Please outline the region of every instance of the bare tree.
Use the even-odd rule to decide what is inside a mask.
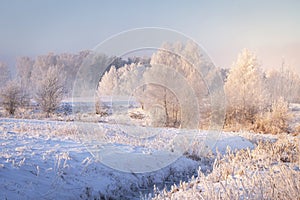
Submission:
[[[45,112],[47,117],[57,109],[63,97],[64,91],[63,83],[62,79],[60,75],[60,70],[55,66],[51,66],[53,67],[49,67],[45,75],[39,80],[37,80],[37,86],[35,98],[41,109]]]

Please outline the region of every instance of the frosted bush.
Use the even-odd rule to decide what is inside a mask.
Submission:
[[[300,133],[300,125],[299,125],[297,126],[296,126],[294,131],[294,135],[299,135]]]
[[[280,133],[289,132],[289,123],[288,123],[291,118],[288,107],[288,103],[282,98],[278,98],[280,99],[276,101],[272,104],[272,107],[270,111],[261,115],[258,117],[254,126],[254,131],[265,133],[269,133],[276,134]]]
[[[0,102],[1,104],[7,112],[8,114],[13,115],[14,115],[17,109],[27,104],[28,103],[28,99],[25,93],[23,93],[21,86],[15,81],[10,81],[1,89],[0,94]]]
[[[209,175],[205,175],[199,170],[197,178],[193,178],[188,182],[182,182],[178,185],[174,185],[170,191],[156,191],[155,199],[241,199],[300,199],[300,192],[299,147],[299,138],[293,137],[283,136],[274,143],[268,142],[259,142],[256,148],[252,150],[242,150],[234,152],[229,151],[223,157],[219,156],[214,163],[213,170]]]

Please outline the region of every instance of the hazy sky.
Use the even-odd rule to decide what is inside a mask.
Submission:
[[[268,1],[258,0],[240,1],[236,0],[204,1],[123,1],[101,1],[83,0],[79,1],[71,0],[42,0],[0,0],[0,59],[11,62],[17,56],[33,56],[50,52],[74,52],[95,47],[99,43],[112,35],[132,28],[151,27],[158,27],[174,29],[188,35],[202,45],[216,65],[222,67],[229,67],[243,48],[248,48],[256,53],[264,67],[280,67],[283,57],[287,64],[300,71],[300,1],[287,1],[277,0]]]

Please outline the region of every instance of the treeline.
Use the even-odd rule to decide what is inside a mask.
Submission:
[[[87,50],[74,54],[66,53],[58,54],[50,53],[46,55],[40,55],[33,59],[29,57],[20,57],[16,59],[16,65],[17,73],[16,77],[11,77],[8,66],[4,63],[0,61],[1,80],[0,85],[1,91],[0,100],[2,105],[9,114],[13,115],[18,108],[25,108],[33,101],[37,103],[41,110],[45,112],[47,116],[55,111],[63,98],[68,98],[72,97],[72,91],[74,82],[78,76],[78,72],[80,68],[85,68],[87,64],[95,66],[90,73],[101,78],[101,74],[99,72],[99,65],[107,71],[112,66],[119,68],[127,64],[144,62],[143,63],[151,62],[146,58],[134,57],[126,59],[114,56],[109,57],[104,54],[97,54],[94,52]]]
[[[98,98],[96,113],[106,115],[107,107],[102,101],[105,96],[123,96],[132,97],[139,103],[141,108],[151,120],[150,126],[158,126],[207,129],[212,128],[223,128],[235,130],[248,129],[263,132],[277,133],[290,131],[288,121],[290,119],[288,107],[290,103],[300,103],[300,79],[298,74],[284,65],[278,70],[263,71],[255,54],[246,49],[242,51],[230,69],[216,68],[202,50],[194,43],[190,41],[186,43],[166,43],[149,58],[136,57],[124,59],[119,57],[111,57],[91,51],[83,51],[76,54],[50,54],[38,56],[34,59],[27,57],[21,57],[16,60],[17,76],[13,79],[9,78],[9,69],[4,63],[0,63],[1,77],[1,83],[0,103],[11,116],[20,108],[26,107],[32,102],[36,102],[42,111],[48,116],[57,109],[62,99],[77,96],[94,96],[95,92]],[[74,84],[78,94],[73,93]],[[142,119],[142,115],[131,115]]]
[[[246,49],[241,52],[231,68],[225,81],[224,86],[226,97],[226,111],[225,126],[234,130],[245,129],[253,130],[257,132],[272,133],[291,132],[289,124],[291,117],[289,109],[289,103],[300,103],[300,80],[299,75],[294,72],[290,69],[284,66],[279,70],[263,71],[259,63],[255,54]]]
[[[246,49],[242,51],[230,69],[216,69],[201,50],[192,41],[186,44],[178,43],[173,44],[167,43],[162,45],[161,49],[152,55],[150,65],[137,64],[125,65],[118,69],[113,67],[100,79],[98,90],[99,102],[98,113],[106,114],[102,111],[106,109],[101,102],[101,98],[108,96],[133,96],[140,103],[141,107],[151,118],[150,124],[154,126],[160,126],[190,128],[203,128],[220,127],[233,130],[247,129],[261,132],[278,133],[291,131],[289,125],[289,103],[300,103],[300,76],[284,65],[279,70],[263,71],[255,54]]]
[[[136,63],[141,62],[142,58],[135,57],[125,60],[119,57],[110,57],[103,54],[99,55],[93,54],[95,53],[91,51],[87,50],[86,51],[82,51],[76,54],[71,54],[67,53],[59,54],[50,53],[46,55],[42,55],[38,56],[34,59],[27,57],[21,57],[17,58],[16,62],[17,74],[18,78],[21,82],[22,85],[34,90],[35,85],[34,83],[37,77],[42,77],[46,73],[49,68],[53,68],[55,67],[59,69],[60,73],[63,77],[63,81],[65,96],[69,96],[72,95],[72,87],[78,71],[80,67],[85,67],[83,62],[87,63],[87,58],[91,61],[93,65],[97,65],[104,60],[107,63],[106,70],[109,70],[111,66],[116,66],[114,67],[119,68],[127,64]],[[98,74],[99,72],[95,71],[92,73]]]

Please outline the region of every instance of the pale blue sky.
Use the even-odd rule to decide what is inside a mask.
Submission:
[[[300,1],[273,1],[260,1],[256,0],[242,1],[234,0],[212,1],[141,1],[134,0],[124,1],[60,0],[43,0],[0,0],[0,59],[10,61],[17,56],[45,54],[49,52],[74,52],[95,47],[99,43],[112,35],[132,28],[151,27],[158,27],[174,29],[191,37],[203,46],[217,66],[229,67],[236,58],[239,51],[243,48],[248,48],[256,53],[265,67],[279,67],[283,56],[287,63],[298,69],[300,68]]]

